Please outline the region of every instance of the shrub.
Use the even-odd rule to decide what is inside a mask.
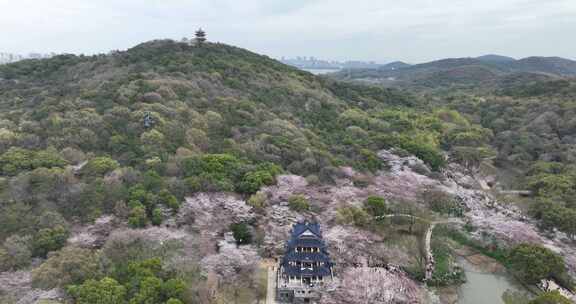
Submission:
[[[369,196],[364,202],[364,208],[370,215],[375,216],[381,216],[387,214],[388,212],[386,201],[384,198],[375,196]]]
[[[537,297],[529,302],[529,304],[569,304],[573,303],[573,302],[563,296],[557,291],[553,291],[551,292],[545,292],[541,294]]]
[[[258,192],[249,197],[247,204],[257,209],[262,209],[266,206],[266,202],[267,198],[265,193],[261,192]]]
[[[525,244],[521,244],[514,248],[510,253],[508,260],[510,266],[513,272],[523,281],[532,284],[537,283],[541,280],[557,276],[563,276],[566,271],[563,258],[546,248],[537,245]]]
[[[151,191],[158,191],[164,187],[164,183],[161,176],[155,171],[151,170],[149,170],[144,174],[142,184],[146,190]]]
[[[370,150],[366,149],[360,149],[356,163],[355,167],[364,170],[375,172],[383,168],[383,163],[376,153]]]
[[[16,147],[12,147],[0,156],[0,174],[5,175],[16,175],[21,172],[43,167],[48,168],[63,167],[68,163],[55,152],[51,151],[33,151]]]
[[[342,207],[337,210],[337,222],[344,224],[350,224],[361,227],[366,227],[369,222],[369,215],[363,209],[351,206],[349,207]]]
[[[267,185],[271,185],[275,182],[275,178],[270,172],[264,171],[254,171],[252,172],[248,172],[244,177],[240,183],[238,189],[241,192],[250,194],[255,193],[263,186]]]
[[[125,304],[126,288],[113,279],[108,277],[106,277],[99,281],[93,280],[88,280],[80,285],[71,285],[68,289],[69,294],[74,298],[77,304]]]
[[[276,183],[275,177],[282,172],[282,168],[274,164],[270,163],[262,163],[257,165],[254,171],[247,172],[242,179],[237,187],[240,192],[252,194],[257,192],[262,186],[272,185]]]
[[[576,182],[573,176],[568,175],[556,174],[551,174],[543,173],[528,178],[528,188],[536,194],[540,196],[547,197],[561,196],[565,194],[570,193],[576,186]]]
[[[179,299],[183,298],[185,289],[186,287],[185,282],[180,279],[169,279],[164,283],[163,288],[163,292],[165,296],[165,297],[178,301],[180,301],[176,299]]]
[[[169,191],[165,189],[158,194],[158,202],[162,204],[171,209],[172,209],[173,212],[177,212],[180,207],[180,203],[176,197]]]
[[[102,212],[107,198],[107,192],[103,180],[100,178],[96,178],[83,188],[79,199],[72,202],[74,203],[61,206],[61,211],[66,217],[74,216],[78,216],[85,220],[93,220],[99,216]]]
[[[109,157],[97,157],[88,161],[88,163],[82,168],[81,173],[90,176],[101,176],[106,174],[118,168],[119,167],[119,163],[113,159]]]
[[[73,247],[67,247],[53,254],[39,267],[33,270],[32,275],[32,283],[35,288],[50,289],[57,287],[64,287],[71,284],[80,284],[86,280],[98,277],[99,268],[98,257],[96,253],[91,250]]]
[[[140,282],[139,286],[138,291],[129,302],[131,304],[161,303],[162,295],[162,279],[155,277],[151,276],[149,277],[144,277]]]
[[[252,235],[250,231],[249,226],[245,223],[235,223],[230,226],[230,228],[233,233],[233,235],[238,245],[244,244],[248,244],[252,242]]]
[[[292,210],[300,212],[307,211],[311,208],[309,202],[304,196],[300,195],[294,195],[289,198],[289,206]]]
[[[306,180],[309,185],[320,185],[321,182],[319,177],[316,175],[312,175],[314,174],[306,176]]]
[[[155,208],[152,213],[151,223],[156,226],[158,226],[162,223],[164,216],[162,210],[159,208]]]
[[[212,174],[230,177],[235,175],[241,163],[236,157],[228,154],[207,154],[200,156],[195,156],[187,158],[183,161],[183,166],[184,172],[186,177],[195,176],[199,176],[205,174]]]
[[[51,251],[55,251],[61,249],[65,244],[69,235],[69,231],[65,227],[61,226],[58,226],[54,228],[46,228],[42,229],[34,236],[33,243],[33,253],[35,256],[46,257],[47,253]]]
[[[141,205],[139,206],[133,207],[130,212],[130,215],[128,221],[129,225],[133,228],[142,228],[146,226],[148,219],[147,221],[147,216],[145,208]]]
[[[21,268],[29,264],[32,256],[31,243],[31,238],[28,236],[24,236],[14,235],[6,239],[2,247],[0,247],[0,270],[4,271]]]
[[[569,238],[574,239],[576,235],[576,209],[571,208],[567,208],[549,200],[542,199],[533,203],[530,209],[530,212],[532,216],[540,221],[541,228],[546,229],[551,229],[556,228],[563,232],[565,232]]]
[[[8,253],[4,248],[0,247],[0,272],[9,271],[12,267],[11,258]]]
[[[239,160],[235,156],[228,154],[206,154],[199,156],[195,156],[184,159],[183,164],[184,174],[187,178],[186,181],[189,187],[192,192],[205,191],[236,191],[249,194],[257,192],[262,186],[274,184],[276,175],[280,173],[282,169],[276,165],[268,163],[264,163],[254,166]]]

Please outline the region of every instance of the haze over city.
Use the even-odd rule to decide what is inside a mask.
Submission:
[[[336,0],[249,0],[240,2],[228,0],[204,1],[200,0],[136,1],[99,1],[75,0],[37,1],[31,0],[15,1],[1,0],[0,4],[1,52],[24,54],[32,52],[45,53],[105,53],[111,50],[128,48],[143,41],[154,39],[191,37],[198,27],[205,28],[211,41],[219,41],[243,47],[274,57],[314,56],[328,60],[357,60],[422,62],[440,58],[476,56],[495,53],[519,58],[534,55],[575,58],[576,42],[571,37],[576,26],[576,2],[572,0],[491,0],[476,2],[457,0],[430,1],[426,0],[403,1],[377,0],[352,1]]]

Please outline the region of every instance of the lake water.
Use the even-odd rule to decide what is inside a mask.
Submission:
[[[514,279],[504,274],[499,274],[479,272],[474,266],[465,260],[463,259],[459,261],[466,273],[467,282],[460,287],[459,292],[459,304],[505,304],[501,297],[507,290],[511,290],[525,292],[521,285],[514,281]]]
[[[341,71],[338,69],[302,69],[313,74],[318,75],[330,73]]]

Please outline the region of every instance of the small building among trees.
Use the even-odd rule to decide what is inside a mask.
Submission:
[[[332,269],[333,264],[331,260],[318,223],[300,222],[294,225],[291,233],[291,237],[286,246],[286,251],[279,268],[277,280],[277,301],[285,303],[312,303],[320,298],[321,294],[320,292],[324,285],[332,280],[333,276]]]

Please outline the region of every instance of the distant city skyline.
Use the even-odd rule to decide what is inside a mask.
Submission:
[[[385,64],[391,62],[391,60],[382,61],[370,60],[365,60],[347,59],[341,60],[331,59],[327,59],[315,56],[307,55],[301,55],[292,57],[287,56],[273,57],[275,59],[281,61],[297,60],[318,61],[323,61],[332,63],[337,64],[356,63]],[[48,58],[57,55],[57,54],[53,52],[49,53],[28,52],[24,54],[19,54],[3,52],[0,49],[0,63],[12,62],[24,59],[31,59]]]
[[[0,64],[10,63],[15,62],[26,59],[37,59],[48,58],[53,56],[56,55],[55,53],[45,54],[38,53],[32,52],[24,55],[20,54],[16,54],[3,52],[0,52]]]
[[[303,69],[335,69],[358,68],[378,68],[383,64],[373,61],[349,60],[340,61],[338,60],[331,60],[323,59],[312,56],[299,56],[292,58],[288,58],[283,56],[278,60],[286,64],[294,66]]]

